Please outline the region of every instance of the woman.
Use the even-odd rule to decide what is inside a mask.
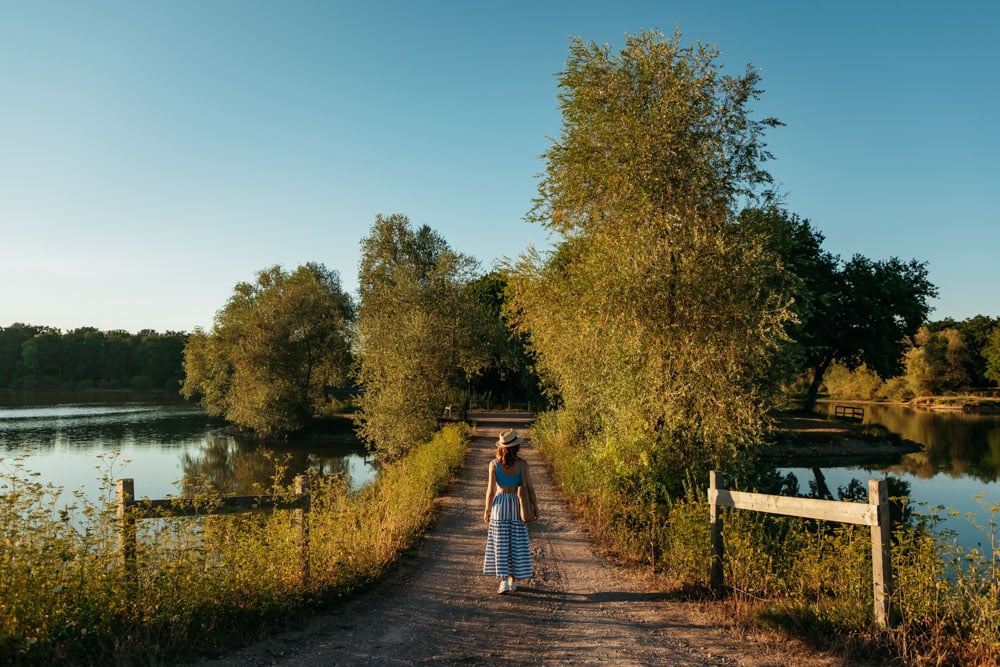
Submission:
[[[530,479],[527,462],[517,456],[521,441],[512,428],[500,433],[497,443],[496,457],[489,464],[485,510],[482,518],[489,527],[484,563],[483,574],[493,576],[500,580],[498,594],[505,594],[516,590],[516,581],[534,578],[527,527],[521,519],[517,491],[519,486],[525,487],[537,517],[538,507],[533,486]]]

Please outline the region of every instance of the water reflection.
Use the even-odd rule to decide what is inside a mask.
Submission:
[[[904,406],[892,405],[866,404],[864,422],[879,424],[907,439],[923,445],[924,451],[903,456],[900,462],[888,469],[898,474],[905,473],[925,479],[944,474],[955,479],[970,477],[985,482],[1000,480],[1000,415],[986,415],[947,411],[943,412],[912,409]],[[835,403],[826,403],[819,408],[827,414],[832,413]]]
[[[101,406],[83,405],[42,406],[18,408],[0,408],[0,447],[10,450],[26,449],[39,454],[62,447],[117,449],[144,444],[160,447],[181,445],[205,433],[206,428],[217,428],[221,423],[208,417],[201,409],[190,406],[159,406],[122,404]]]
[[[97,503],[108,497],[108,479],[134,478],[137,497],[161,498],[210,485],[225,494],[252,494],[273,487],[276,462],[282,467],[281,482],[289,482],[296,474],[344,472],[355,489],[371,481],[377,472],[366,459],[364,448],[350,431],[331,434],[327,439],[283,442],[267,449],[254,440],[241,440],[223,432],[224,424],[193,405],[116,404],[28,405],[0,408],[0,475],[14,458],[26,453],[25,467],[39,474],[41,480],[63,488],[66,492],[82,490],[87,498]]]
[[[941,528],[953,532],[958,542],[966,548],[993,548],[995,537],[985,530],[994,514],[990,506],[1000,500],[1000,415],[989,415],[918,410],[896,405],[865,404],[865,423],[881,424],[892,431],[923,446],[923,451],[905,455],[897,462],[825,467],[819,472],[828,488],[848,488],[854,480],[866,485],[868,479],[886,477],[890,482],[890,495],[907,495],[910,503],[907,509],[915,514],[940,516]],[[812,468],[780,468],[781,474],[792,474],[803,480],[813,478],[818,486],[820,482]],[[909,484],[909,490],[893,489],[893,479]],[[821,404],[821,411],[832,413],[837,403]]]
[[[297,474],[340,474],[346,477],[351,487],[356,489],[369,482],[375,475],[374,464],[366,458],[364,449],[360,442],[313,442],[307,447],[298,446],[271,448],[256,441],[245,440],[221,433],[210,433],[200,450],[184,452],[181,458],[183,474],[182,486],[184,494],[192,494],[204,490],[212,490],[227,495],[251,495],[268,492],[277,485],[287,487]]]

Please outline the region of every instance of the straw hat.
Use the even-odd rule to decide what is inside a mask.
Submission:
[[[496,445],[502,448],[506,448],[520,444],[520,440],[513,428],[500,432]]]

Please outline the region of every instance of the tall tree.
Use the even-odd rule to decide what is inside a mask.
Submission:
[[[23,345],[37,334],[41,328],[21,323],[15,323],[7,327],[0,327],[0,388],[14,388],[23,378],[21,369]]]
[[[350,364],[350,326],[353,316],[353,303],[340,286],[339,275],[320,264],[308,263],[289,273],[276,266],[258,273],[255,283],[239,283],[224,308],[217,313],[211,333],[195,330],[184,349],[184,381],[181,393],[188,398],[196,396],[208,411],[264,436],[283,434],[301,429],[325,402],[327,388],[345,383]]]
[[[915,260],[904,262],[895,258],[877,262],[856,254],[848,263],[822,249],[823,235],[807,221],[774,206],[764,209],[747,208],[740,214],[740,229],[747,238],[755,238],[772,252],[790,280],[794,319],[787,324],[788,350],[795,365],[790,368],[796,372],[809,371],[812,375],[806,398],[806,409],[812,410],[826,371],[834,361],[841,361],[852,371],[863,364],[883,378],[895,375],[901,368],[904,354],[919,326],[924,322],[929,311],[928,300],[937,293],[927,277],[926,265]],[[955,357],[954,341],[950,346]]]
[[[765,128],[778,124],[774,119],[753,120],[749,105],[759,97],[758,74],[749,67],[740,77],[721,74],[715,49],[701,45],[683,47],[678,33],[669,39],[653,31],[626,37],[625,47],[616,55],[607,47],[575,40],[559,80],[563,127],[559,138],[545,154],[546,168],[530,219],[548,228],[557,240],[551,253],[526,252],[511,274],[513,320],[529,337],[544,377],[561,399],[566,412],[589,425],[592,453],[625,476],[660,476],[677,481],[686,467],[716,464],[731,457],[736,446],[754,439],[760,425],[761,409],[769,394],[776,347],[788,316],[787,295],[770,288],[785,281],[764,244],[741,236],[735,223],[736,204],[767,192],[770,178],[761,165],[768,157],[763,140]]]
[[[822,249],[824,235],[812,226],[811,222],[776,206],[764,208],[747,208],[739,213],[739,232],[753,242],[761,243],[784,271],[778,274],[780,282],[771,286],[772,290],[789,293],[790,309],[795,315],[785,323],[788,337],[784,344],[786,367],[789,378],[799,375],[807,362],[825,342],[822,338],[824,332],[836,326],[834,310],[830,306],[838,301],[842,288],[839,258]]]
[[[489,356],[476,332],[479,321],[467,287],[477,266],[471,258],[451,250],[442,236],[425,225],[414,229],[405,215],[378,215],[369,235],[363,241],[359,277],[360,304],[357,328],[359,361],[357,377],[362,389],[360,434],[382,458],[392,461],[432,434],[454,387],[466,387],[466,378],[489,363]]]
[[[910,339],[924,322],[930,309],[928,301],[937,294],[937,289],[928,279],[926,263],[915,260],[903,261],[897,258],[881,261],[874,261],[860,255],[856,255],[838,270],[836,290],[833,298],[823,303],[816,316],[816,323],[807,323],[811,345],[807,351],[806,362],[813,375],[807,392],[805,409],[811,409],[815,403],[824,373],[833,361],[840,361],[852,370],[863,363],[883,378],[895,376],[901,372],[905,353],[910,344]]]

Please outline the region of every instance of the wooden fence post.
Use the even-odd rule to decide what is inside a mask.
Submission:
[[[891,562],[891,535],[887,484],[885,480],[874,480],[869,480],[869,505],[877,505],[878,523],[871,526],[874,608],[875,622],[883,628],[889,627],[893,623],[891,601],[893,590],[893,576]]]
[[[128,578],[134,581],[136,576],[137,534],[136,527],[136,520],[129,508],[134,501],[134,480],[130,478],[117,480],[116,488],[117,494],[118,546],[120,563]]]
[[[310,508],[311,500],[308,475],[297,475],[294,480],[294,493],[303,502],[299,509],[294,510],[293,519],[296,526],[298,538],[297,548],[300,566],[301,585],[308,586],[310,575],[309,550],[309,534],[308,515]]]
[[[723,485],[723,474],[716,471],[710,471],[710,481],[708,497],[710,506],[711,545],[711,573],[710,582],[713,589],[718,593],[722,592],[724,584],[724,572],[723,568],[724,556],[724,545],[722,531],[722,520],[719,514],[719,507],[717,501],[718,491]]]

